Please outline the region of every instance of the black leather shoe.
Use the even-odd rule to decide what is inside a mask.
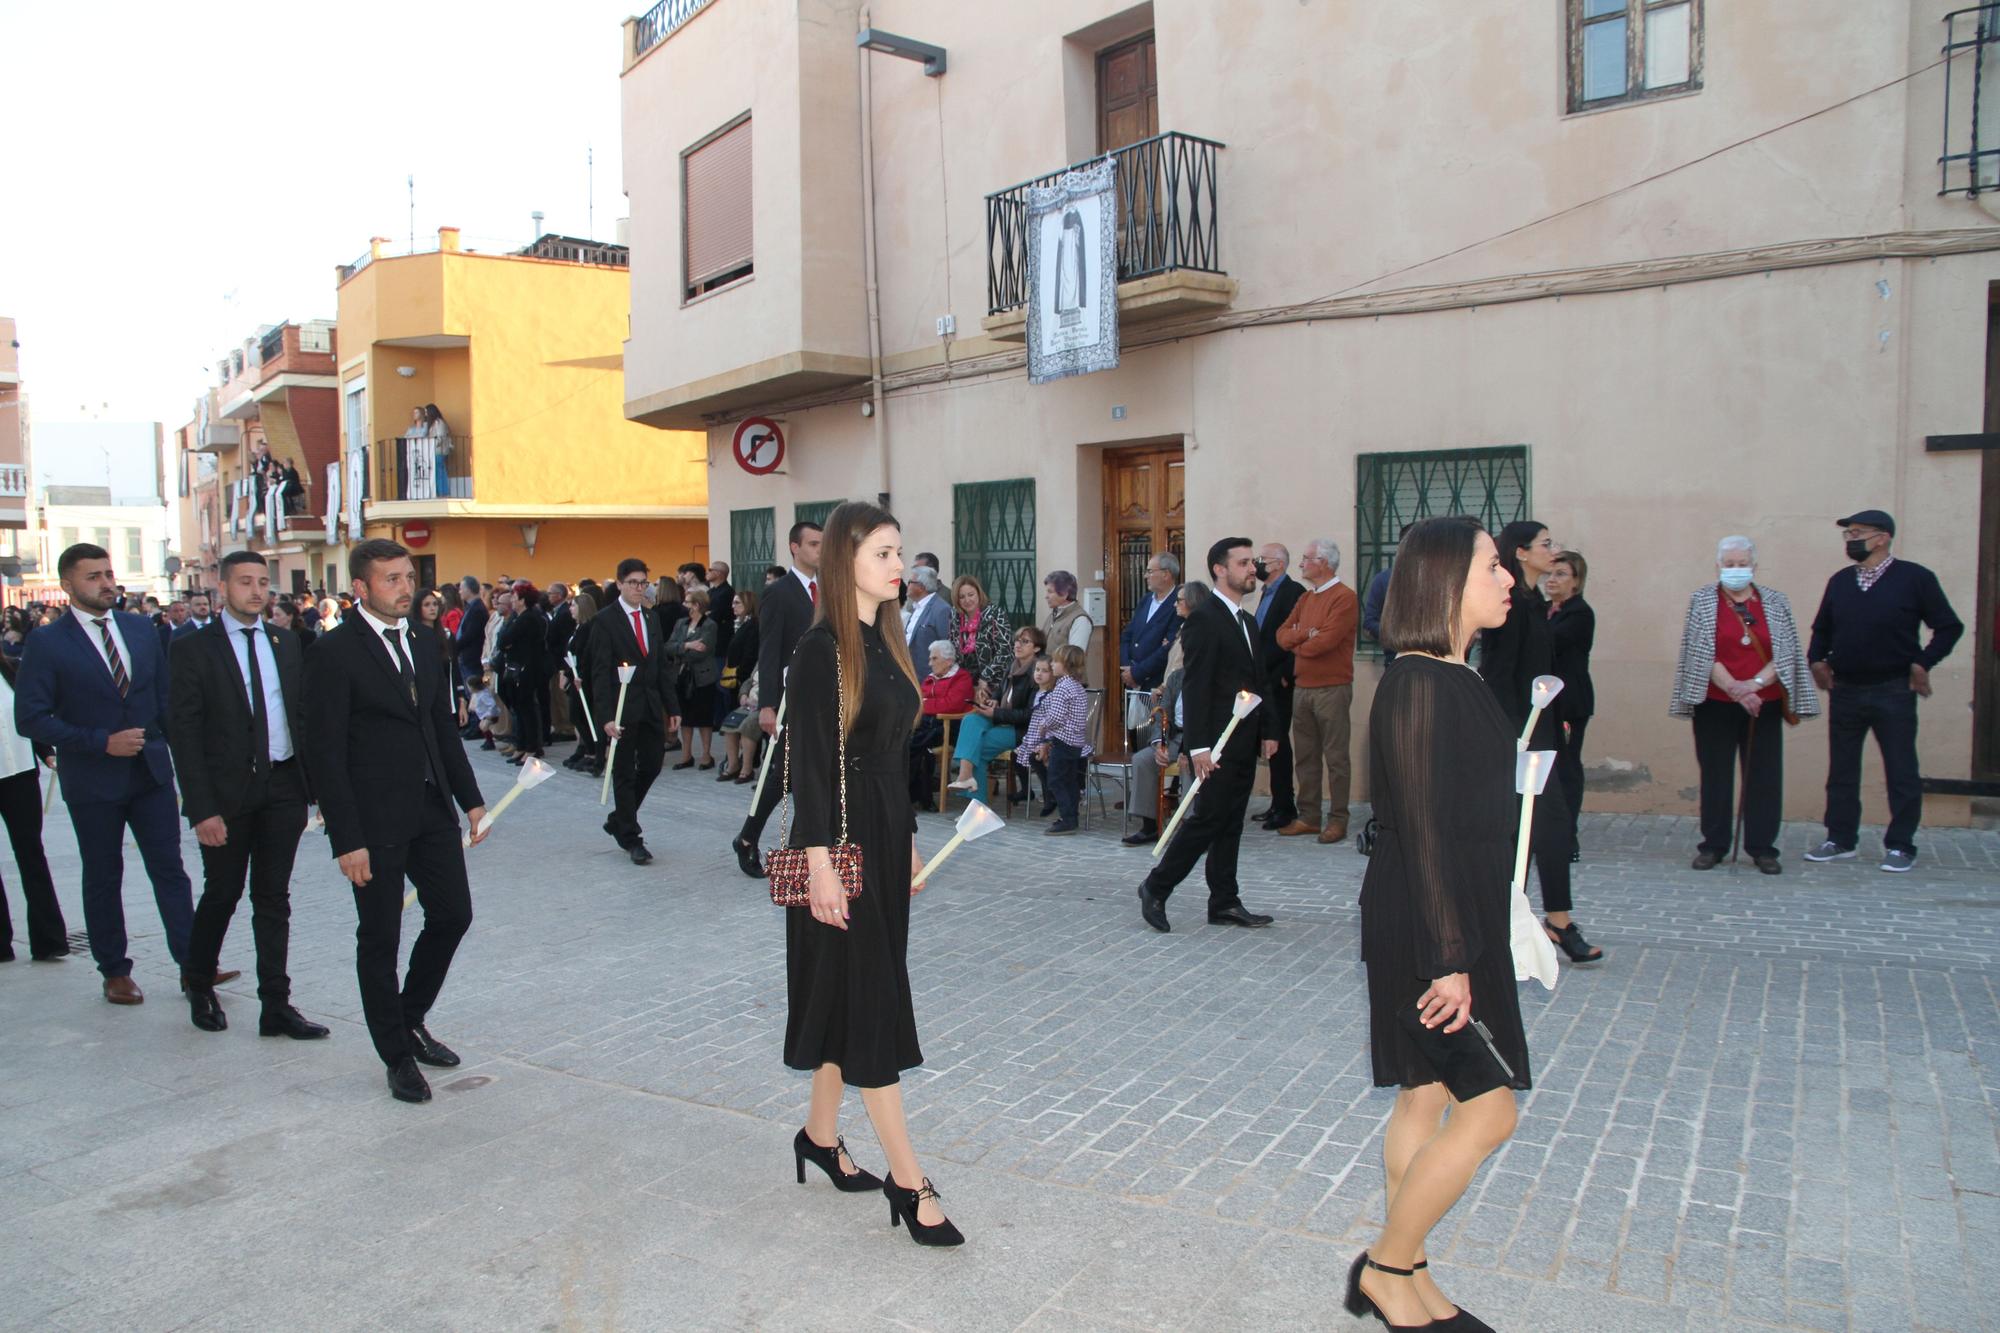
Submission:
[[[11,943],[0,943],[0,962],[10,962],[16,960],[16,955]]]
[[[414,1059],[424,1064],[439,1067],[457,1067],[462,1063],[459,1056],[432,1036],[424,1025],[419,1024],[411,1027],[408,1031],[413,1050]]]
[[[1267,831],[1276,831],[1289,826],[1297,820],[1296,814],[1287,815],[1283,812],[1275,812],[1261,823]]]
[[[636,865],[643,866],[651,864],[654,858],[648,849],[642,841],[638,841],[625,849],[632,862]]]
[[[60,949],[44,952],[31,950],[31,961],[60,961],[70,955],[70,950],[66,945]]]
[[[412,1103],[422,1103],[431,1100],[432,1094],[430,1087],[412,1057],[404,1056],[387,1069],[387,1082],[393,1096],[396,1100]]]
[[[1691,863],[1691,868],[1698,871],[1704,871],[1712,869],[1718,864],[1719,858],[1716,853],[1706,849],[1698,850]]]
[[[1165,913],[1163,901],[1149,893],[1143,881],[1137,890],[1143,921],[1154,929],[1162,933],[1170,933],[1171,929],[1170,923]]]
[[[1219,911],[1211,911],[1208,915],[1209,924],[1228,925],[1252,928],[1264,927],[1272,924],[1274,920],[1273,916],[1251,913],[1239,903]]]
[[[766,873],[761,861],[758,848],[755,844],[739,836],[731,843],[740,868],[745,875],[752,878],[766,878]]]
[[[1779,858],[1774,854],[1763,854],[1753,857],[1757,869],[1762,873],[1769,875],[1777,875],[1782,873],[1783,868]]]
[[[1151,826],[1153,821],[1146,821],[1137,832],[1124,836],[1120,841],[1127,846],[1145,846],[1157,840],[1158,834],[1157,828]]]
[[[324,1038],[330,1036],[330,1028],[306,1020],[291,1004],[277,1008],[264,1010],[259,1019],[259,1034],[265,1037],[285,1036],[299,1041]]]
[[[193,1025],[202,1030],[210,1032],[223,1032],[227,1027],[226,1016],[212,987],[184,983],[184,990],[189,1003]]]

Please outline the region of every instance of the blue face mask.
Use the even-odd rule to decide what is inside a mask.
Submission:
[[[1731,591],[1741,591],[1752,584],[1755,571],[1749,567],[1726,567],[1719,570],[1719,579],[1723,587]]]

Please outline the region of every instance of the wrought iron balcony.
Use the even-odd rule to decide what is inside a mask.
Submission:
[[[473,498],[472,454],[474,442],[470,436],[454,435],[444,442],[426,436],[406,437],[380,441],[374,453],[378,469],[369,499],[378,502],[469,500]],[[451,449],[440,458],[440,445],[447,443]]]
[[[631,48],[626,63],[628,67],[708,6],[713,0],[661,0],[642,17],[632,22]]]
[[[264,335],[260,343],[259,356],[259,366],[268,366],[283,356],[285,349],[284,326],[280,325]]]
[[[1118,279],[1122,283],[1177,270],[1223,275],[1217,244],[1218,155],[1223,143],[1170,131],[1114,151],[1118,194],[1117,239]],[[986,221],[988,256],[989,314],[996,315],[1027,306],[1028,200],[1029,190],[1055,184],[1063,174],[1088,163],[1067,167],[986,196]]]
[[[1996,63],[1996,75],[2000,75],[2000,3],[1989,3],[1956,10],[1945,17],[1947,33],[1942,52],[1944,59],[1944,119],[1939,194],[1962,191],[1968,198],[2000,188],[2000,80],[1987,82],[1985,66],[1990,59]]]

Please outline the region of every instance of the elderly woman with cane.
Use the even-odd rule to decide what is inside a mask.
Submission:
[[[1740,827],[1741,845],[1762,873],[1776,875],[1783,870],[1776,847],[1782,804],[1784,726],[1820,714],[1820,705],[1788,598],[1781,592],[1756,582],[1756,549],[1749,537],[1734,535],[1722,538],[1716,554],[1717,580],[1696,589],[1690,597],[1669,714],[1691,719],[1699,773],[1701,841],[1691,867],[1707,871],[1736,849]],[[1739,753],[1744,779],[1740,805],[1732,799]]]

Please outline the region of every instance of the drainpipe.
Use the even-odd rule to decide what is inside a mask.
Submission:
[[[878,503],[886,509],[890,504],[890,467],[889,444],[883,392],[881,324],[877,264],[875,197],[872,149],[872,64],[869,50],[857,47],[857,58],[860,63],[860,119],[864,238],[864,279],[866,296],[871,374],[872,418],[879,468]],[[869,10],[860,14],[860,30],[872,27]]]

